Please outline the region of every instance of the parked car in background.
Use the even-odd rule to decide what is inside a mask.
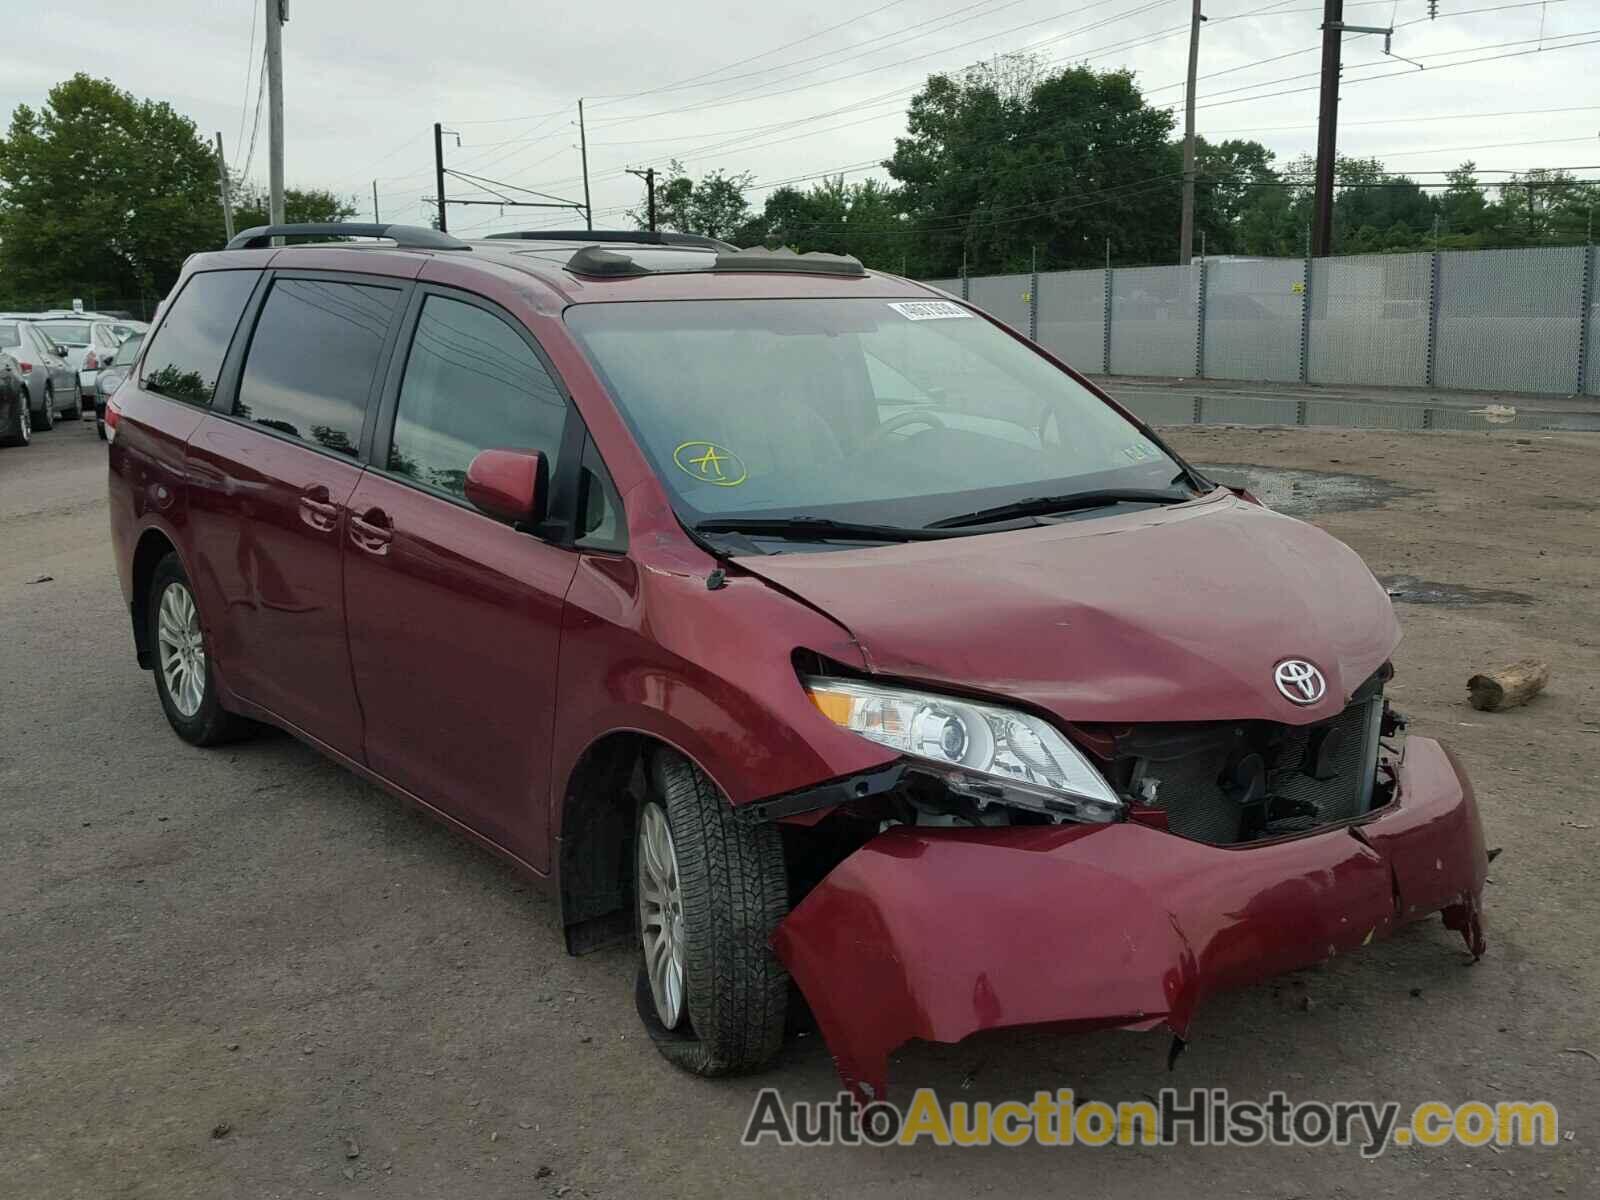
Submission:
[[[28,394],[34,431],[52,430],[57,412],[75,419],[82,415],[82,405],[76,373],[66,356],[66,349],[37,327],[33,320],[24,318],[0,319],[0,349],[17,358],[19,376]],[[65,398],[70,398],[72,403],[62,408]]]
[[[11,353],[0,351],[0,446],[28,446],[31,441],[32,422],[26,392],[21,381],[16,357]]]
[[[112,357],[104,363],[98,373],[95,385],[94,411],[97,431],[100,440],[106,440],[105,423],[106,404],[125,379],[135,364],[144,339],[144,333],[135,333],[112,352]]]
[[[51,317],[37,321],[35,325],[67,350],[66,356],[76,372],[80,396],[85,401],[92,402],[95,395],[95,379],[98,372],[114,354],[117,348],[133,331],[131,323],[104,319]]]

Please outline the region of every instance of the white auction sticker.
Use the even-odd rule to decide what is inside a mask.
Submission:
[[[887,305],[907,319],[915,321],[961,318],[970,318],[972,314],[960,306],[949,301],[923,301],[919,302],[892,302]]]

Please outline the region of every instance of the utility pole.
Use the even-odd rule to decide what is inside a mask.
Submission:
[[[433,128],[438,224],[440,232],[447,232],[447,226],[442,139],[443,133],[441,123],[435,122]]]
[[[265,40],[269,102],[269,224],[284,224],[284,126],[281,28],[286,19],[287,0],[264,0]]]
[[[656,231],[655,186],[655,167],[649,167],[642,171],[635,169],[626,169],[626,173],[644,180],[647,188],[647,228],[651,231]]]
[[[581,97],[578,101],[578,113],[580,133],[580,147],[585,198],[584,205],[587,230],[593,230],[593,218],[587,160],[586,139],[583,105],[583,101]]]
[[[234,235],[234,226],[229,183],[225,160],[222,134],[219,130],[216,134],[216,149],[221,203],[223,211],[226,237],[230,242]]]
[[[1332,227],[1337,136],[1338,90],[1341,65],[1343,0],[1324,0],[1324,12],[1318,137],[1314,192],[1314,212],[1311,252],[1314,257],[1324,257],[1332,252]]]
[[[1201,0],[1193,0],[1185,100],[1185,134],[1183,158],[1183,183],[1179,265],[1190,265],[1192,258],[1194,231],[1196,173],[1195,160],[1195,92],[1201,23],[1206,19],[1201,11]]]
[[[372,191],[374,208],[373,217],[374,223],[381,223],[381,218],[379,212],[378,191],[376,178],[372,182]]]

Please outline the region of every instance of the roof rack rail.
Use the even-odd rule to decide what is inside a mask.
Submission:
[[[401,248],[444,250],[471,250],[467,243],[435,229],[398,224],[316,222],[258,226],[240,232],[227,243],[226,249],[231,250],[262,248],[270,246],[272,238],[293,236],[386,238],[392,240]]]
[[[729,252],[739,249],[732,244],[708,236],[668,231],[624,231],[610,230],[592,231],[529,230],[486,235],[486,240],[541,240],[586,242],[591,244],[622,243],[638,245],[699,247]]]

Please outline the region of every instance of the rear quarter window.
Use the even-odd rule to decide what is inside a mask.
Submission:
[[[201,272],[191,276],[155,333],[143,365],[140,387],[165,397],[202,406],[210,404],[230,341],[261,272],[257,270]]]

